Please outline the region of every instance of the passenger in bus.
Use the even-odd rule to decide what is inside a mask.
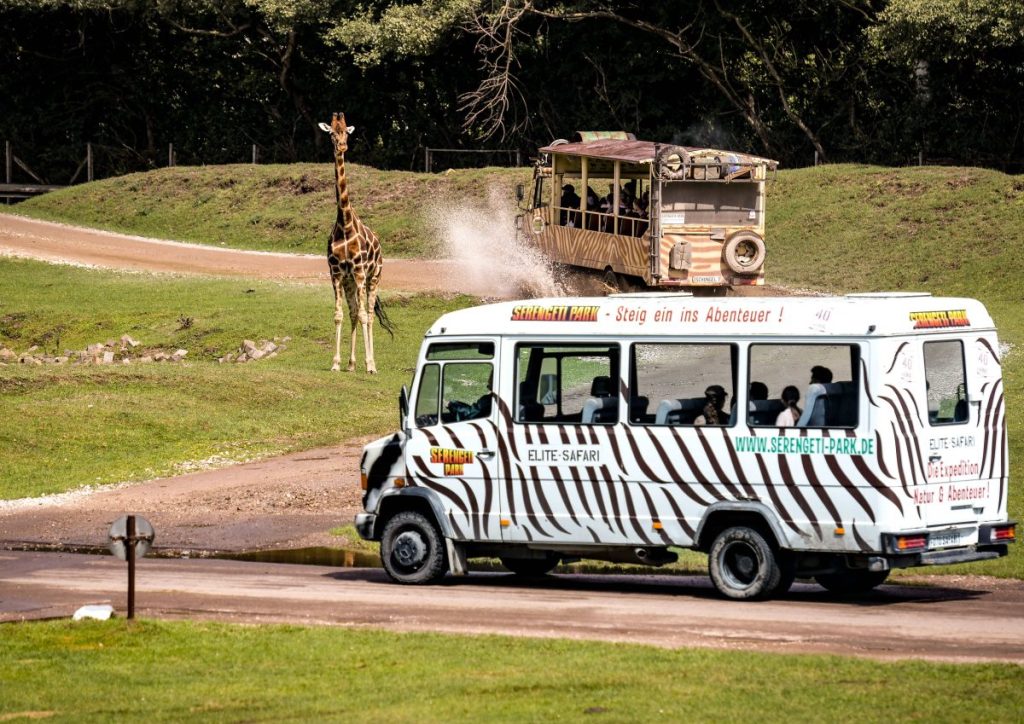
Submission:
[[[724,411],[724,407],[727,394],[724,388],[719,385],[709,385],[705,391],[705,402],[702,415],[697,417],[694,422],[694,425],[722,425],[726,424],[728,417]]]
[[[813,366],[811,370],[811,377],[805,398],[806,407],[796,423],[798,427],[804,427],[811,426],[818,427],[825,425],[824,414],[824,400],[818,405],[818,400],[824,396],[826,392],[825,385],[830,384],[833,378],[833,373],[829,368],[821,366]]]
[[[779,427],[785,427],[794,426],[800,418],[802,414],[802,410],[797,404],[800,398],[799,391],[797,387],[791,385],[785,387],[782,391],[781,396],[781,400],[786,407],[780,412],[776,418],[775,425]]]
[[[754,411],[756,406],[752,404],[755,401],[763,401],[768,399],[768,388],[765,383],[758,381],[751,381],[748,392],[749,408],[750,411]]]
[[[601,211],[601,201],[593,187],[587,186],[587,211],[592,213],[587,213],[586,228],[590,230],[599,230],[600,226],[600,217],[596,214]]]
[[[562,194],[560,202],[560,224],[563,226],[576,227],[580,227],[579,211],[581,200],[572,184],[565,184],[562,188]]]

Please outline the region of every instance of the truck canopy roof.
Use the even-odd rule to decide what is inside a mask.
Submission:
[[[605,297],[545,298],[489,304],[448,313],[435,321],[426,336],[444,335],[629,336],[815,337],[822,341],[830,337],[872,337],[964,331],[992,331],[995,325],[982,303],[968,298],[935,297],[925,293],[894,292],[824,297],[762,297],[719,299],[676,293],[617,294]]]
[[[763,165],[774,169],[778,166],[778,161],[739,152],[721,149],[684,146],[625,138],[605,136],[618,136],[618,133],[587,132],[577,132],[577,138],[588,139],[571,142],[557,141],[539,149],[542,153],[554,153],[571,156],[598,158],[631,163],[653,163],[660,148],[669,148],[682,149],[692,158],[708,158],[717,156],[723,159],[730,157],[732,163],[746,165]],[[628,136],[633,134],[622,134]]]

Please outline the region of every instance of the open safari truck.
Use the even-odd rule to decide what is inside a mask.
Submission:
[[[521,230],[555,262],[602,271],[607,285],[618,288],[624,276],[650,287],[715,288],[764,285],[765,241],[765,179],[778,165],[774,160],[718,149],[690,147],[636,140],[633,134],[622,132],[578,132],[572,141],[557,140],[541,148],[530,195],[521,186],[516,190],[524,213],[517,220]]]

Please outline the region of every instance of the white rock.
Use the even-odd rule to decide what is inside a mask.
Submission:
[[[102,605],[85,605],[76,610],[73,615],[73,621],[79,621],[85,619],[92,619],[104,621],[109,619],[114,614],[114,610],[112,606],[107,603]]]

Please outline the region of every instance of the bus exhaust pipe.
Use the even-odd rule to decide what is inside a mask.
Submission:
[[[634,554],[640,562],[648,565],[659,566],[676,562],[678,558],[677,554],[667,550],[658,548],[654,549],[642,548],[636,548]]]

